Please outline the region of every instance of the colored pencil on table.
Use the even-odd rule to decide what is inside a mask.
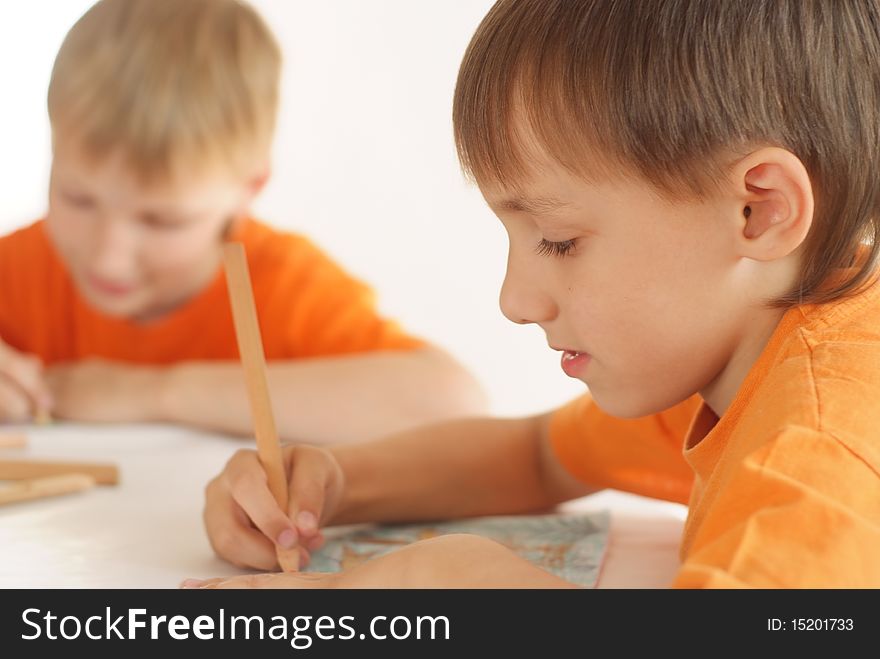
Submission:
[[[35,478],[0,487],[0,505],[20,502],[74,493],[90,489],[95,486],[96,482],[94,478],[86,474],[76,473],[66,473],[57,475]]]
[[[119,471],[117,466],[112,464],[98,463],[46,461],[0,459],[0,480],[22,480],[40,478],[74,473],[87,475],[98,484],[105,485],[116,485],[119,481]]]

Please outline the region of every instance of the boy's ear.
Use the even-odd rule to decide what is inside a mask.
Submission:
[[[263,190],[269,179],[271,174],[271,170],[268,162],[263,164],[257,172],[257,173],[252,176],[247,183],[248,192],[251,199],[255,197]]]
[[[768,261],[785,257],[797,249],[804,241],[812,224],[814,209],[814,198],[812,184],[805,167],[798,157],[786,150],[774,147],[766,147],[753,152],[735,164],[733,175],[738,208],[737,231],[737,248],[741,256],[761,261]]]
[[[239,208],[233,213],[234,217],[239,218],[247,216],[250,211],[251,205],[255,198],[264,188],[270,177],[271,171],[268,162],[262,165],[244,182],[244,186]]]
[[[242,196],[238,208],[231,213],[232,218],[228,224],[224,229],[223,234],[224,238],[228,238],[233,232],[237,223],[244,219],[249,215],[251,205],[254,199],[263,189],[269,180],[271,171],[268,162],[261,167],[249,178],[245,182]]]

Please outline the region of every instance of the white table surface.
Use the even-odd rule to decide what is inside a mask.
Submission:
[[[0,588],[175,588],[182,579],[232,575],[244,573],[214,556],[202,526],[203,488],[237,448],[248,444],[240,440],[168,426],[89,426],[60,424],[55,426],[23,429],[30,439],[26,449],[0,449],[0,459],[34,458],[42,460],[112,462],[119,466],[122,480],[118,486],[98,488],[78,494],[0,507]],[[608,491],[564,505],[564,509],[607,510],[612,512],[609,545],[599,581],[600,588],[667,587],[678,567],[678,548],[686,507]],[[0,433],[17,432],[15,428],[3,427]]]

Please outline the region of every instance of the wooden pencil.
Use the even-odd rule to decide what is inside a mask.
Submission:
[[[281,509],[286,513],[288,509],[288,488],[282,453],[272,410],[266,372],[265,356],[262,343],[245,252],[242,243],[226,243],[224,258],[225,272],[239,351],[243,367],[250,404],[259,459],[266,473],[269,489]],[[295,571],[299,569],[299,549],[285,550],[276,544],[276,552],[281,568],[285,571]]]
[[[66,473],[57,475],[31,479],[0,487],[0,505],[39,499],[84,491],[95,486],[96,482],[92,476],[80,473]]]
[[[78,473],[87,475],[97,483],[103,485],[116,485],[119,481],[119,471],[117,466],[112,464],[75,462],[66,462],[0,459],[0,480],[19,480],[34,479],[72,473]]]

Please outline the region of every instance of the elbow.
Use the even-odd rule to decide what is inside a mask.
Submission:
[[[413,402],[415,413],[427,421],[438,421],[451,418],[486,416],[489,408],[489,399],[484,389],[472,374],[450,355],[436,348],[430,348],[420,352],[419,358],[429,361],[426,378],[430,385],[421,389]]]

